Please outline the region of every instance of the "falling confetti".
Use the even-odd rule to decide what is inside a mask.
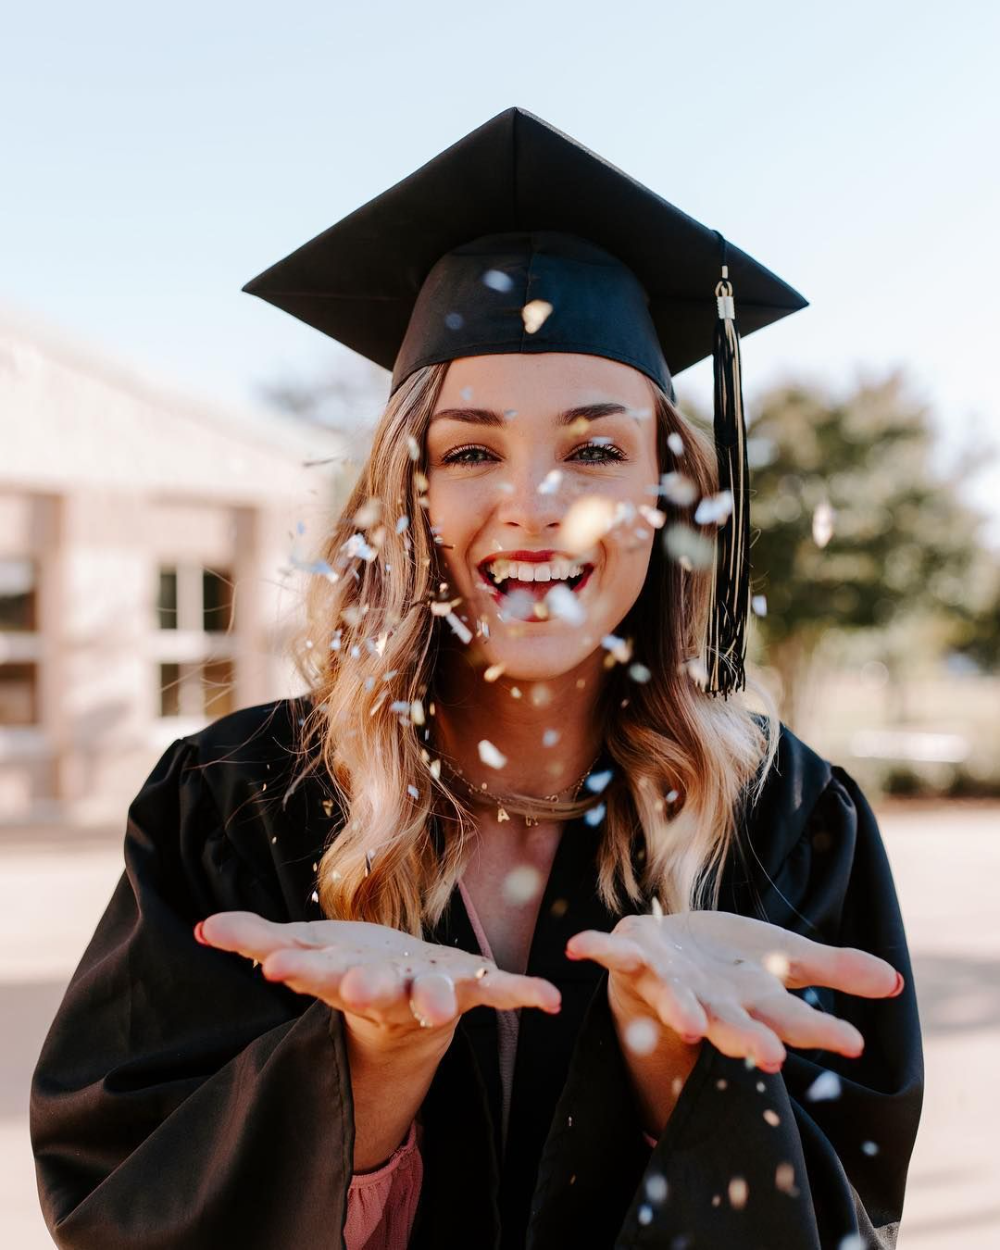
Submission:
[[[688,675],[694,683],[702,689],[706,688],[709,682],[709,674],[703,662],[699,659],[692,659],[687,661],[684,667]]]
[[[564,549],[572,555],[582,555],[615,524],[617,509],[616,502],[603,496],[590,494],[582,496],[573,501],[567,510],[562,523],[562,538]]]
[[[411,435],[407,435],[407,447],[409,456],[412,461],[417,461],[420,457],[420,448],[415,438]]]
[[[464,324],[464,318],[459,312],[448,312],[444,318],[447,328],[454,330],[460,329]]]
[[[683,440],[681,435],[675,431],[668,434],[667,443],[672,453],[679,456],[684,454],[685,449]]]
[[[501,663],[497,663],[488,667],[484,672],[483,676],[485,681],[490,683],[494,682],[501,676],[505,669],[505,665]]]
[[[584,814],[584,820],[589,826],[593,827],[600,823],[605,814],[606,808],[605,803],[601,803],[587,810]]]
[[[521,311],[522,319],[526,332],[530,334],[536,333],[550,316],[553,310],[553,306],[545,300],[536,299],[531,301],[523,307]]]
[[[409,516],[404,515],[399,517],[396,523],[395,531],[398,535],[409,527]]]
[[[795,1174],[793,1165],[789,1162],[782,1162],[777,1165],[775,1175],[775,1187],[780,1191],[794,1197],[798,1195],[798,1191],[795,1185]]]
[[[668,1190],[668,1183],[663,1175],[655,1173],[646,1178],[645,1185],[646,1194],[650,1202],[659,1205],[666,1201]]]
[[[839,1098],[841,1093],[841,1082],[837,1074],[830,1071],[825,1071],[818,1076],[805,1092],[805,1098],[809,1101],[820,1101],[831,1100]]]
[[[473,388],[470,386],[465,386],[460,391],[460,396],[463,401],[467,403],[472,401],[473,395]]]
[[[751,600],[751,605],[753,613],[760,617],[767,617],[767,601],[765,595],[754,595]]]
[[[423,705],[421,700],[417,699],[411,702],[410,707],[410,715],[415,725],[421,726],[425,724],[425,719]]]
[[[702,498],[699,503],[693,518],[696,524],[722,524],[733,511],[733,497],[731,492],[727,490],[715,495]]]
[[[489,269],[483,275],[482,280],[485,285],[494,290],[502,293],[510,291],[514,285],[513,279],[507,274],[502,271],[495,269]]]
[[[479,740],[478,747],[479,758],[482,762],[495,769],[501,769],[505,767],[508,759],[487,739]]]
[[[790,961],[784,953],[778,950],[766,953],[762,962],[765,969],[774,976],[784,982],[788,977],[790,970]]]
[[[540,484],[537,489],[537,493],[543,495],[547,495],[555,493],[562,479],[563,475],[562,471],[557,469],[552,469],[547,474],[545,478]]]
[[[713,562],[715,555],[715,546],[712,540],[682,524],[676,523],[665,529],[663,539],[664,547],[668,555],[679,561],[686,559],[693,568],[709,568]]]
[[[505,877],[502,884],[502,893],[505,900],[512,905],[524,905],[536,898],[543,888],[543,880],[540,872],[531,865],[523,864],[510,871]]]
[[[865,1250],[864,1242],[860,1234],[852,1232],[844,1236],[838,1244],[837,1250]]]
[[[643,504],[638,507],[640,513],[651,527],[655,529],[662,528],[666,520],[666,514],[660,510],[645,504]]]
[[[628,670],[628,674],[636,683],[644,684],[650,681],[652,674],[649,668],[640,663],[633,663]]]
[[[472,633],[468,628],[453,612],[449,611],[445,618],[452,629],[462,642],[467,644],[472,638]]]
[[[737,1176],[732,1178],[728,1187],[728,1196],[730,1204],[735,1210],[741,1210],[745,1207],[748,1196],[748,1186],[745,1179]]]
[[[552,615],[573,625],[580,625],[586,620],[586,612],[573,591],[566,584],[555,584],[546,595],[544,601]]]
[[[879,1148],[877,1144],[873,1141],[864,1141],[861,1146],[862,1152],[869,1157],[873,1157],[878,1154]]]
[[[698,497],[698,488],[692,480],[680,472],[672,471],[663,475],[661,479],[661,490],[667,500],[681,507],[686,507],[695,502]]]
[[[544,747],[551,747],[557,744],[560,739],[560,731],[550,728],[543,731],[542,743]]]
[[[604,790],[611,780],[613,775],[613,770],[609,769],[597,773],[593,773],[588,776],[586,780],[586,788],[594,793],[600,793]]]
[[[813,512],[812,525],[812,537],[818,547],[823,548],[827,545],[833,536],[836,513],[828,501],[821,501]]]
[[[354,524],[363,529],[376,525],[380,521],[382,513],[382,501],[376,497],[369,497],[354,516]]]
[[[624,1040],[629,1049],[638,1055],[646,1055],[652,1053],[656,1047],[660,1031],[655,1021],[647,1017],[640,1017],[629,1022],[624,1031]]]
[[[653,1218],[653,1212],[652,1207],[647,1204],[644,1204],[639,1207],[637,1214],[637,1220],[640,1225],[646,1225],[650,1224]]]
[[[773,1109],[766,1109],[763,1113],[763,1117],[766,1123],[773,1127],[777,1127],[780,1123],[780,1117]]]
[[[610,652],[614,659],[620,663],[627,663],[631,657],[632,648],[629,642],[613,634],[609,634],[601,639],[601,645]]]

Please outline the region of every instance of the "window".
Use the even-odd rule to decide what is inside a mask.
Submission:
[[[0,725],[13,726],[32,725],[38,723],[38,697],[37,664],[29,662],[0,663]]]
[[[232,575],[230,570],[202,568],[196,565],[165,565],[160,567],[156,611],[159,629],[216,633],[228,633],[234,626],[234,600]]]
[[[166,662],[159,665],[160,716],[177,717],[182,716],[218,718],[234,710],[234,665],[229,659],[218,659],[199,664]]]
[[[160,629],[177,629],[177,573],[176,568],[164,568],[159,569],[159,591],[157,608]]]
[[[0,631],[31,632],[37,630],[37,570],[35,562],[30,558],[5,557],[0,559]]]
[[[206,632],[229,632],[233,625],[233,587],[229,573],[206,569],[202,576],[202,605],[203,627]]]

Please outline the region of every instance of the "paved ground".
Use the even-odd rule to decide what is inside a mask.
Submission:
[[[1000,1243],[1000,1168],[996,1160],[1000,1111],[1000,849],[1000,806],[951,805],[932,809],[890,808],[879,813],[901,897],[914,959],[925,1032],[928,1084],[924,1115],[911,1173],[901,1246],[905,1250],[994,1250]],[[0,1015],[4,1022],[0,1093],[0,1244],[13,1250],[36,1250],[51,1244],[38,1212],[26,1117],[27,1085],[38,1051],[67,981],[121,872],[118,836],[50,831],[0,835]]]

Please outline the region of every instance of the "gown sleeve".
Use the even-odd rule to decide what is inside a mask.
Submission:
[[[826,1051],[789,1050],[783,1069],[774,1076],[727,1057],[706,1042],[659,1141],[644,1159],[633,1149],[638,1119],[607,1001],[607,973],[601,979],[579,1037],[540,1172],[539,1193],[527,1242],[529,1250],[584,1243],[588,1228],[597,1246],[651,1250],[694,1250],[702,1246],[781,1247],[785,1250],[880,1250],[896,1246],[906,1175],[918,1125],[923,1089],[922,1049],[913,980],[900,912],[885,851],[872,811],[853,779],[835,766],[799,837],[768,878],[758,916],[827,944],[862,948],[884,958],[903,973],[907,987],[896,999],[869,1000],[820,988],[798,992],[808,1001],[857,1025],[867,1042],[861,1059],[851,1059]]]
[[[124,846],[125,870],[77,968],[45,1040],[31,1082],[30,1127],[41,1208],[55,1245],[70,1250],[217,1250],[222,1246],[267,1250],[280,1246],[320,1250],[341,1246],[354,1149],[353,1106],[341,1015],[322,1003],[266,981],[249,959],[197,944],[192,925],[216,910],[249,909],[283,922],[288,907],[236,851],[206,783],[196,743],[181,739],[168,748],[129,809]]]

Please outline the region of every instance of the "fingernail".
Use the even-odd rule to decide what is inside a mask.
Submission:
[[[690,1033],[686,1034],[682,1034],[682,1040],[687,1044],[692,1045],[702,1040],[702,1035],[698,1033]]]
[[[888,996],[893,997],[900,995],[905,987],[905,981],[902,975],[897,971],[897,984],[895,990]]]
[[[197,942],[204,945],[210,945],[203,935],[203,922],[199,921],[194,929],[194,936]]]

